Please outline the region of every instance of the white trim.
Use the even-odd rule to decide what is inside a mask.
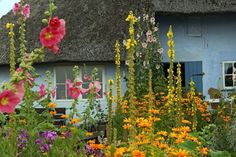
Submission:
[[[234,74],[234,63],[236,63],[236,59],[235,61],[223,61],[222,64],[222,73],[223,79],[222,77],[223,83],[222,81],[223,85],[223,89],[229,90],[236,89],[236,84],[234,87],[234,79],[236,79],[236,76]],[[232,75],[233,79],[233,86],[227,87],[225,85],[225,76],[227,76],[228,75]],[[227,63],[231,63],[232,65],[233,70],[232,68],[232,74],[225,74],[225,64]]]

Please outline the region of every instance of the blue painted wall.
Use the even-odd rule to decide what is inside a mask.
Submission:
[[[44,79],[46,76],[45,77],[45,72],[49,70],[53,75],[54,73],[54,67],[58,65],[52,64],[41,65],[37,65],[35,66],[37,73],[41,76],[35,80],[37,84],[45,83]],[[104,91],[108,91],[109,87],[108,86],[108,81],[111,77],[115,83],[115,68],[116,68],[114,63],[105,63],[104,68],[104,81],[105,87]],[[4,82],[2,81],[8,82],[9,80],[9,67],[7,66],[1,66],[0,69],[0,83]],[[72,101],[70,100],[55,100],[58,106],[56,107],[60,107],[69,109],[71,106]],[[123,78],[123,74],[125,70],[124,66],[121,66],[121,85],[122,93],[121,93],[123,96],[126,88],[126,83],[124,79]],[[78,111],[82,112],[84,109],[86,105],[86,100],[83,100],[81,99],[78,106]],[[101,107],[104,111],[107,106],[107,101],[105,97],[104,98],[100,100],[101,104]],[[114,84],[113,93],[114,97],[116,94],[116,84]],[[52,81],[54,84],[54,75],[51,76],[53,76]],[[35,86],[34,90],[38,90],[37,86],[36,88]],[[101,64],[97,64],[98,66],[102,64],[100,63]],[[95,66],[97,65],[96,64],[92,64]],[[35,107],[41,107],[39,106],[35,105],[37,106]],[[66,111],[69,112],[69,110]],[[62,65],[64,64],[59,64]]]
[[[202,69],[205,74],[203,77],[203,93],[208,98],[207,90],[211,87],[218,88],[218,79],[222,77],[222,61],[231,61],[236,60],[236,14],[221,14],[221,15],[183,16],[185,15],[173,16],[157,15],[157,19],[159,22],[160,28],[160,32],[161,44],[165,50],[164,57],[164,61],[168,61],[167,52],[167,39],[166,34],[168,30],[169,25],[173,26],[175,44],[176,58],[176,62],[189,61],[202,61]],[[221,88],[223,82],[221,80]]]

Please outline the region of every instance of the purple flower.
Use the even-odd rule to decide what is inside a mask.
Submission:
[[[42,153],[47,152],[49,151],[49,145],[47,144],[42,144],[40,147],[41,152],[44,152]]]
[[[50,141],[54,141],[57,136],[57,133],[54,131],[49,131],[51,130],[47,131],[46,131],[42,133],[42,135],[45,139]]]
[[[27,144],[29,139],[29,135],[27,131],[26,130],[22,130],[20,134],[19,135],[18,134],[16,138],[18,150],[20,151],[25,148]]]

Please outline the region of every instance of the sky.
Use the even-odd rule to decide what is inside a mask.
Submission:
[[[11,10],[13,5],[14,5],[15,2],[19,2],[21,0],[0,0],[0,17],[1,17],[7,13]]]

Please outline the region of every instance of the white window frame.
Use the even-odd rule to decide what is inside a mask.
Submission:
[[[105,94],[104,96],[105,86],[105,69],[104,65],[86,65],[86,67],[92,67],[96,68],[94,67],[101,69],[102,71],[102,80],[98,80],[102,83],[102,89],[103,89],[102,93],[102,97],[97,99],[98,100],[105,100]],[[59,65],[53,68],[54,81],[53,82],[55,83],[53,83],[55,87],[57,85],[56,78],[56,68],[60,67],[71,66],[73,69],[74,65]],[[55,101],[62,102],[71,102],[74,100],[72,99],[57,99],[55,95]],[[84,66],[79,66],[79,77],[78,77],[81,81],[82,79],[82,68],[83,70]],[[87,99],[82,98],[82,95],[80,95],[78,99],[81,101],[87,101]],[[67,90],[67,88],[65,89]],[[69,91],[65,91],[67,92]]]
[[[234,87],[234,80],[236,80],[236,74],[234,74],[234,63],[236,63],[236,61],[223,61],[222,64],[222,72],[223,80],[222,78],[223,82],[222,81],[223,85],[223,89],[224,89],[228,90],[226,89],[231,90],[236,88],[236,83]],[[226,88],[225,83],[225,76],[227,76],[227,74],[225,74],[225,64],[227,63],[231,63],[233,67],[233,74],[232,72],[233,80],[233,86],[229,86],[231,87],[227,86]],[[236,67],[235,70],[236,72]]]

